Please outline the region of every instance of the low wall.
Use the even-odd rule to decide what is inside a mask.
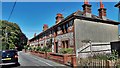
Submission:
[[[47,59],[52,60],[59,63],[71,66],[76,66],[76,55],[74,54],[60,54],[49,52],[40,52],[32,51],[31,54],[41,57]]]

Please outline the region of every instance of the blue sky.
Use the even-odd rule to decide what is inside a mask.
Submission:
[[[64,16],[65,17],[78,10],[83,10],[82,8],[83,2],[17,2],[14,10],[10,20],[8,21],[12,22],[17,23],[20,27],[23,32],[29,39],[33,37],[35,32],[36,33],[39,34],[41,31],[42,33],[43,24],[48,24],[49,28],[50,27],[55,24],[55,17],[57,13],[62,13]],[[103,3],[105,7],[106,9],[107,7],[107,17],[112,20],[118,21],[118,8],[116,8],[113,6],[117,3],[115,2],[105,2]],[[2,5],[2,18],[3,20],[7,20],[9,15],[10,15],[10,13],[12,9],[14,2],[3,2]],[[99,3],[97,2],[93,2],[91,3],[90,1],[90,3],[92,6],[92,14],[98,15],[98,13]]]

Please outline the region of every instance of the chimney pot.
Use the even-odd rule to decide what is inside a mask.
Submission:
[[[36,33],[34,33],[34,37],[36,37]]]
[[[84,5],[82,5],[84,14],[86,17],[91,17],[91,6],[88,2],[88,0],[84,0]]]
[[[64,17],[63,16],[61,13],[58,13],[56,16],[56,23],[57,25],[60,21],[61,23],[61,21]]]
[[[89,0],[84,0],[84,4],[89,4],[88,1]]]
[[[48,29],[48,25],[46,24],[44,24],[43,29],[43,31],[46,31]]]
[[[106,9],[104,7],[104,3],[103,5],[102,0],[100,0],[100,8],[98,9],[99,13],[99,17],[102,19],[106,20]]]

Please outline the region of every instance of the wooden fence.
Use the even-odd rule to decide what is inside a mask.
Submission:
[[[106,60],[92,59],[78,59],[78,63],[77,63],[80,68],[119,68],[120,66],[119,67],[120,63],[120,59],[116,60]]]

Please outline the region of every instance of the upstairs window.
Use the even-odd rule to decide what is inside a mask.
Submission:
[[[65,30],[67,34],[68,32],[67,31],[68,27],[68,23],[66,24],[65,25]]]
[[[57,30],[55,30],[55,33],[57,37]]]
[[[61,29],[61,27],[58,27],[58,31],[62,30]]]
[[[64,32],[65,26],[66,25],[63,25],[61,26],[62,30],[63,33],[66,33]]]
[[[73,20],[72,19],[69,23],[69,26],[73,26]]]

